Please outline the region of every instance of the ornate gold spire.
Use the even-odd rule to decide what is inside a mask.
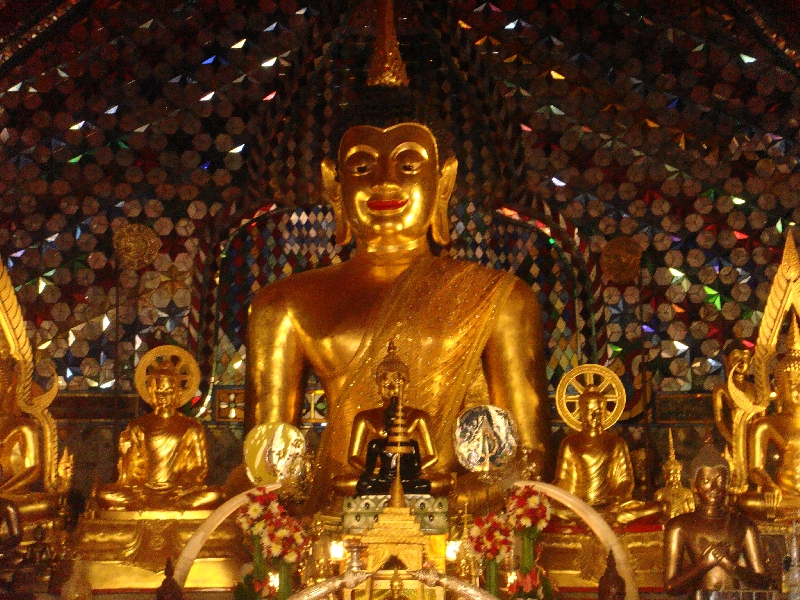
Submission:
[[[664,462],[663,469],[675,468],[682,468],[682,465],[676,458],[673,435],[673,431],[671,427],[668,431],[668,443],[669,453],[668,460]]]
[[[392,0],[378,0],[376,31],[376,36],[373,47],[373,52],[369,64],[367,82],[367,86],[379,86],[402,87],[408,86],[409,82],[405,67],[399,49],[394,22],[394,16]]]

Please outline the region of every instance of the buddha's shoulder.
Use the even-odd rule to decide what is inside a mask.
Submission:
[[[268,305],[283,302],[291,304],[294,300],[306,297],[310,294],[316,294],[325,289],[329,289],[346,275],[342,264],[313,269],[288,276],[277,280],[262,288],[255,293],[252,301],[252,305]]]

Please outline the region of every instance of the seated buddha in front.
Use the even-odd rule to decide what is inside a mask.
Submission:
[[[100,486],[96,493],[98,507],[104,509],[133,510],[181,510],[214,508],[220,503],[221,496],[218,490],[205,484],[208,470],[205,428],[195,419],[178,413],[177,409],[193,396],[199,377],[199,372],[193,358],[185,351],[177,347],[163,346],[150,351],[142,360],[137,368],[136,377],[137,388],[144,400],[154,408],[153,412],[133,419],[119,438],[118,479],[116,483]]]
[[[657,503],[634,500],[632,494],[634,487],[634,474],[627,444],[619,435],[607,430],[619,417],[624,400],[624,392],[618,378],[610,370],[594,365],[584,365],[573,370],[564,379],[573,379],[585,371],[605,376],[605,381],[596,385],[591,377],[587,385],[574,385],[581,390],[577,398],[577,415],[568,413],[567,424],[578,430],[564,437],[559,447],[554,484],[576,495],[601,513],[608,521],[624,524],[646,516],[659,513],[661,508]],[[557,394],[557,405],[564,418],[563,391],[566,387],[562,381]],[[555,508],[554,513],[564,519],[572,520],[575,516],[569,511]],[[620,409],[608,416],[605,405],[612,399]],[[613,391],[610,397],[604,392],[610,384]]]
[[[437,461],[438,455],[430,434],[431,428],[430,417],[425,411],[406,406],[404,398],[405,389],[410,377],[409,367],[397,357],[394,342],[390,342],[387,355],[378,366],[375,377],[384,406],[361,411],[356,416],[351,430],[348,463],[355,470],[350,474],[339,475],[332,480],[332,487],[342,495],[388,494],[395,475],[394,461],[399,457],[402,483],[406,493],[431,493],[438,495],[446,492],[449,485],[449,477],[427,472]],[[397,454],[390,452],[392,429],[401,428],[406,451]]]

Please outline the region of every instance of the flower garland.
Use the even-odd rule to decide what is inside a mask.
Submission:
[[[485,517],[477,517],[469,531],[469,538],[473,551],[484,559],[501,561],[512,552],[513,538],[513,531],[506,518],[493,513]]]
[[[523,531],[534,527],[540,532],[546,528],[552,516],[551,506],[547,498],[530,486],[515,486],[506,502],[506,513],[510,524],[515,531]]]
[[[515,531],[520,535],[522,544],[520,556],[520,571],[517,575],[516,580],[509,584],[508,591],[514,598],[554,600],[554,589],[544,570],[537,562],[537,558],[541,553],[541,544],[536,543],[541,532],[548,524],[552,515],[550,501],[530,486],[515,486],[506,502],[506,514],[509,522]]]
[[[245,532],[251,535],[254,543],[258,540],[264,558],[281,559],[289,563],[297,562],[303,550],[309,542],[309,538],[298,520],[288,515],[279,502],[275,492],[266,493],[259,489],[248,494],[248,503],[239,508],[236,513],[236,520]]]
[[[268,565],[278,568],[279,573],[277,598],[288,598],[291,593],[291,577],[292,567],[300,558],[309,541],[309,537],[298,520],[288,515],[279,502],[275,492],[266,492],[260,487],[248,493],[248,501],[235,512],[235,519],[248,537],[253,549],[253,565],[251,570],[237,586],[233,596],[237,600],[249,600],[263,597],[270,590]]]

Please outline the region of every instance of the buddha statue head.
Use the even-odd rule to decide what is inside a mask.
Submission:
[[[692,476],[692,489],[696,496],[698,505],[721,508],[725,505],[730,468],[726,460],[714,447],[711,443],[705,443],[690,464],[690,472]]]
[[[382,400],[386,403],[393,398],[402,398],[406,386],[410,380],[410,372],[408,367],[402,360],[397,357],[397,350],[393,340],[389,344],[386,357],[380,362],[376,370],[375,379],[379,389]]]
[[[150,397],[150,401],[156,413],[166,417],[172,415],[178,407],[180,387],[180,377],[176,370],[175,365],[168,360],[162,360],[151,367],[147,373],[147,387]]]
[[[606,416],[606,397],[601,393],[597,389],[594,385],[588,385],[578,398],[578,405],[581,424],[581,431],[593,434],[598,433],[603,430],[603,426]]]
[[[344,245],[354,236],[358,246],[369,252],[384,252],[423,245],[429,230],[435,242],[443,245],[449,243],[447,209],[457,173],[457,160],[450,156],[440,168],[437,140],[434,131],[438,119],[420,107],[410,91],[395,32],[391,1],[380,1],[377,30],[366,87],[353,104],[348,107],[342,120],[346,127],[338,144],[337,166],[329,157],[322,162],[323,191],[333,207],[337,230],[337,242]],[[332,137],[335,146],[337,134]]]
[[[779,410],[787,407],[796,408],[800,402],[800,333],[795,315],[792,312],[787,342],[788,351],[777,364],[775,370],[775,384]]]

